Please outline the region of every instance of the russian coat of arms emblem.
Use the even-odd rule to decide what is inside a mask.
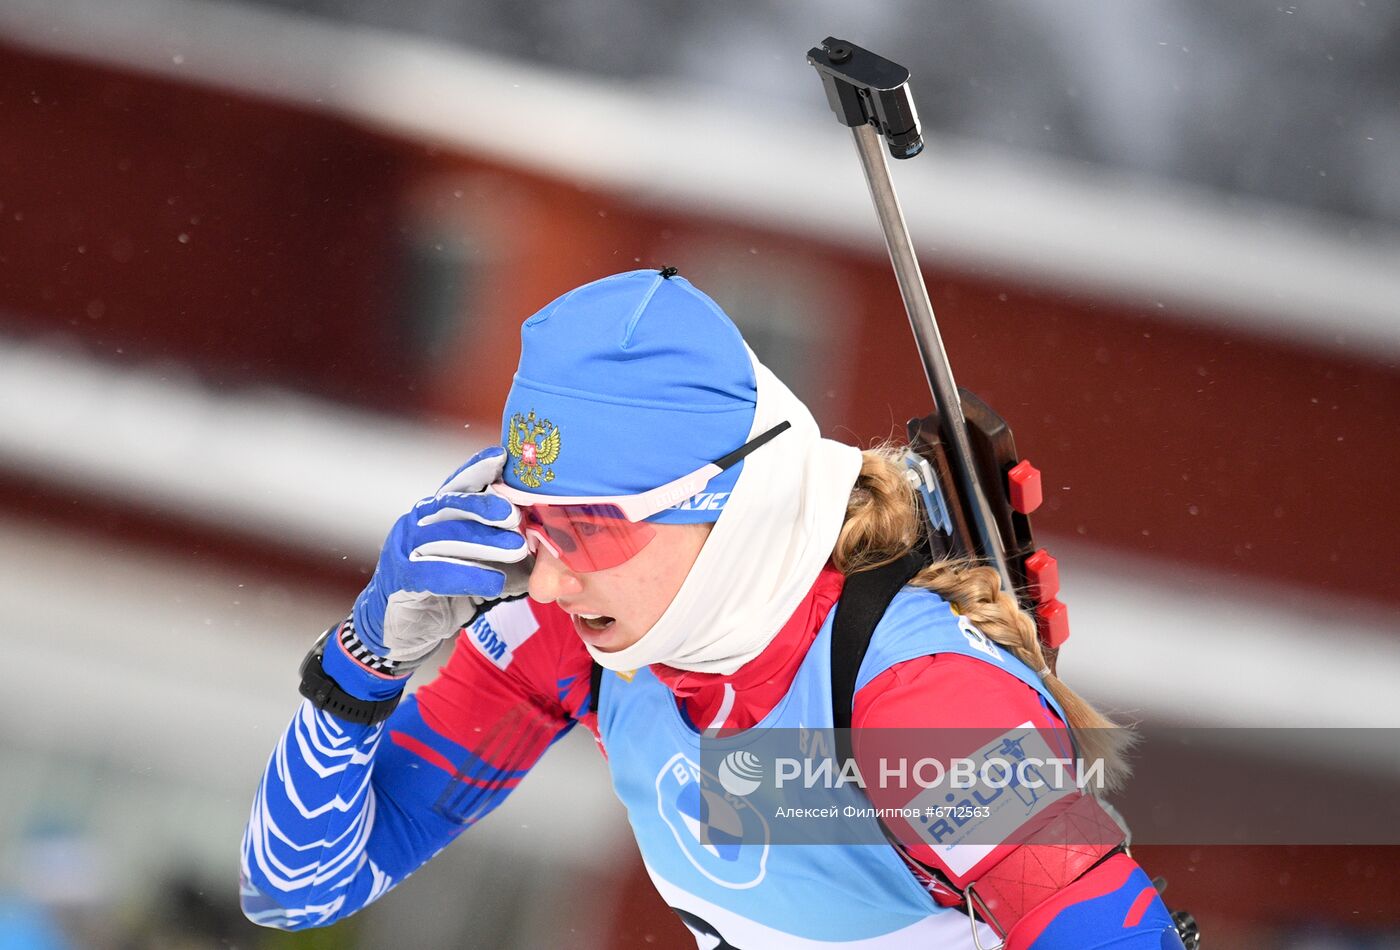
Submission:
[[[546,419],[537,418],[535,411],[531,410],[526,416],[516,412],[510,420],[507,447],[508,454],[517,461],[511,471],[526,487],[537,488],[555,478],[553,470],[549,468],[558,458],[561,445],[559,428]]]

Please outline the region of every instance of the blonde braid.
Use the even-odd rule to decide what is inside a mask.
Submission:
[[[1064,710],[1081,755],[1087,763],[1102,759],[1106,786],[1111,790],[1120,786],[1131,770],[1124,756],[1134,740],[1131,730],[1109,720],[1049,670],[1054,657],[1047,658],[1031,616],[1020,608],[1015,598],[1002,590],[997,570],[965,560],[945,560],[929,565],[909,582],[938,594],[990,639],[1011,652],[1033,671],[1040,672],[1047,689]],[[898,447],[883,446],[863,452],[863,466],[848,503],[846,519],[833,552],[833,564],[845,575],[881,567],[909,553],[923,538],[925,516],[916,492],[905,476]]]

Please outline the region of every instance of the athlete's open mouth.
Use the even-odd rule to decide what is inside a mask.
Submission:
[[[589,629],[598,632],[605,630],[615,622],[615,618],[604,615],[577,614],[576,617],[579,622]]]

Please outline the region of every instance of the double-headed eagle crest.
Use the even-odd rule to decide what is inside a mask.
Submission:
[[[554,472],[548,467],[559,457],[561,443],[559,429],[547,419],[537,419],[535,411],[531,410],[528,415],[514,414],[510,420],[507,449],[510,456],[518,460],[511,471],[522,483],[531,488],[537,488],[555,478]]]

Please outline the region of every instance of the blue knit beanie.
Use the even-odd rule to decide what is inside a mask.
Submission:
[[[749,439],[756,405],[756,380],[748,351],[736,326],[709,297],[670,269],[633,271],[606,277],[564,294],[524,322],[520,362],[504,407],[502,441],[509,454],[503,477],[508,485],[527,492],[559,496],[602,496],[636,494],[665,484],[737,449]],[[649,519],[663,524],[716,521],[742,468],[742,462],[714,478],[698,495]]]

